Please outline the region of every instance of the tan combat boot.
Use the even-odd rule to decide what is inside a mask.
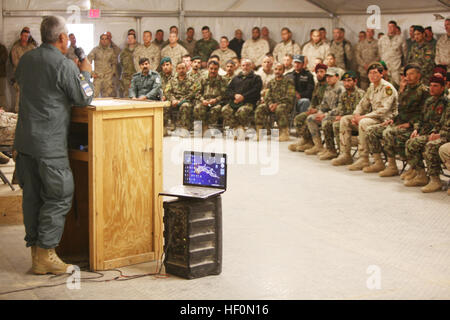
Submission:
[[[33,246],[29,247],[31,248],[32,264],[32,268],[34,269],[35,265],[36,247],[37,246]]]
[[[428,193],[435,192],[441,190],[443,185],[439,177],[440,176],[430,176],[430,180],[428,184],[420,189],[424,193]]]
[[[373,155],[374,159],[374,163],[373,164],[363,168],[363,172],[368,173],[374,173],[382,171],[385,169],[385,166],[380,154],[378,153],[374,154]]]
[[[414,168],[410,167],[411,168],[403,172],[400,176],[401,180],[407,180],[410,175],[415,176],[415,172]]]
[[[383,171],[379,172],[379,176],[382,177],[388,177],[397,176],[399,173],[395,158],[388,158],[388,166]]]
[[[303,145],[302,145],[296,148],[298,149],[295,149],[299,152],[306,152],[304,151],[310,149],[314,147],[314,144],[310,141],[305,142]]]
[[[320,155],[319,160],[325,161],[327,160],[331,160],[337,157],[338,156],[336,152],[337,151],[334,151],[326,149],[326,152],[321,154],[321,157]]]
[[[314,145],[312,148],[308,149],[305,150],[305,154],[310,155],[318,155],[316,154],[323,151],[323,147],[322,142],[320,137],[314,137],[313,139]]]
[[[367,167],[370,165],[369,158],[368,156],[360,156],[358,160],[347,168],[351,171],[358,171],[363,170],[363,168]]]
[[[72,266],[72,265],[64,263],[57,255],[54,249],[44,249],[37,246],[35,256],[34,255],[33,272],[36,274],[41,274],[41,275],[49,273],[57,275],[66,273],[68,272],[68,268]]]
[[[290,140],[289,135],[289,128],[285,127],[287,128],[280,128],[279,142],[285,142]]]
[[[238,126],[235,130],[235,135],[234,140],[238,140],[243,141],[245,140],[245,131],[243,126]]]
[[[290,151],[295,152],[296,152],[298,147],[302,146],[304,142],[303,138],[302,138],[296,142],[289,145],[288,148]]]
[[[420,168],[416,170],[417,173],[415,177],[409,180],[405,180],[405,181],[404,185],[408,187],[424,186],[428,184],[429,180],[429,179],[426,174],[425,169],[421,168]]]
[[[5,155],[1,152],[0,153],[0,164],[8,164],[10,160],[10,158]]]
[[[341,153],[337,158],[332,160],[331,163],[334,166],[338,166],[349,165],[353,163],[353,159],[350,153]]]

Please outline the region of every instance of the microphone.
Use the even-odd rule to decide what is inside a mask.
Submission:
[[[81,63],[82,62],[85,60],[86,56],[84,50],[80,47],[76,47],[78,48],[75,48],[74,52],[77,57]]]

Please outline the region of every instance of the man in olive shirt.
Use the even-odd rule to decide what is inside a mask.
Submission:
[[[74,182],[69,164],[67,140],[72,106],[83,106],[91,104],[94,93],[90,81],[92,68],[87,58],[77,65],[65,57],[68,49],[68,31],[63,18],[51,16],[44,18],[41,25],[41,36],[43,43],[40,47],[23,55],[15,72],[15,78],[21,90],[19,114],[15,138],[15,149],[18,153],[16,160],[16,172],[19,183],[23,190],[23,212],[26,236],[26,246],[31,247],[33,273],[44,274],[48,273],[59,274],[70,272],[70,266],[61,261],[53,249],[59,245],[64,229],[65,217],[71,208],[74,189]]]

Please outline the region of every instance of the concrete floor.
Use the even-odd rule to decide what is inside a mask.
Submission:
[[[181,156],[183,150],[225,151],[229,156],[228,190],[223,196],[223,271],[221,275],[192,280],[186,280],[171,276],[165,279],[150,277],[123,282],[92,283],[83,281],[80,290],[69,290],[65,285],[54,288],[45,288],[5,295],[0,295],[0,299],[450,299],[450,197],[444,192],[424,195],[418,188],[405,188],[398,177],[381,179],[375,174],[348,171],[345,167],[334,168],[329,162],[319,161],[316,157],[287,151],[288,143],[272,144],[270,154],[265,149],[269,143],[237,142],[230,140],[210,140],[165,138],[164,169],[164,186],[169,187],[181,183],[182,175]],[[35,276],[29,273],[31,261],[29,250],[24,247],[24,226],[1,226],[0,231],[0,292],[15,290],[32,286],[64,283],[66,277]],[[121,269],[128,275],[155,272],[156,263],[148,263]],[[107,272],[104,279],[114,278],[118,273]],[[96,276],[82,272],[83,278]]]

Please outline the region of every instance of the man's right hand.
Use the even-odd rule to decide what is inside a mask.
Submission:
[[[418,131],[416,130],[414,130],[411,134],[410,138],[412,139],[418,136]]]
[[[314,108],[310,108],[312,109],[307,110],[307,114],[309,115],[314,114],[318,112],[318,110]]]
[[[92,73],[92,66],[88,58],[85,58],[82,62],[78,62],[78,66],[80,71],[83,72],[87,72]],[[94,73],[93,76],[95,78],[98,76]]]

